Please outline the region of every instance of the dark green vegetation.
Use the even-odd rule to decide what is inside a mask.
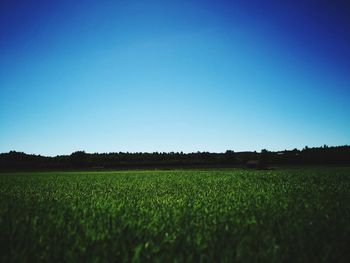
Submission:
[[[64,155],[52,157],[48,157],[12,151],[8,153],[0,153],[0,171],[48,170],[89,169],[133,169],[156,168],[160,169],[169,168],[175,169],[192,168],[220,168],[245,167],[249,161],[255,161],[256,166],[263,169],[272,165],[350,165],[350,146],[343,146],[329,147],[325,145],[322,147],[310,148],[306,147],[302,150],[287,150],[274,152],[263,150],[259,153],[254,151],[240,152],[236,152],[229,150],[224,153],[198,152],[193,153],[173,152],[157,152],[149,153],[145,152],[127,153],[123,152],[101,153],[86,153],[82,151],[75,152],[70,155]]]
[[[19,262],[43,260],[53,262],[64,261],[139,262],[151,261],[168,262],[345,262],[350,261],[350,168],[296,168],[259,171],[238,169],[224,170],[92,172],[6,173],[0,174],[0,261],[7,262],[14,261]]]

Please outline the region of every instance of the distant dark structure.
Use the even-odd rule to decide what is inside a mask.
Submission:
[[[245,167],[257,169],[265,169],[272,166],[281,165],[350,165],[350,146],[345,146],[329,147],[325,145],[322,147],[311,148],[307,147],[301,150],[296,149],[273,152],[264,149],[260,153],[254,152],[236,152],[229,150],[224,153],[196,152],[194,153],[172,152],[167,153],[163,152],[145,153],[140,152],[136,153],[121,152],[117,153],[86,153],[82,151],[75,152],[70,155],[64,155],[52,157],[47,157],[39,155],[31,155],[20,152],[13,151],[0,154],[0,171],[33,170],[54,170],[77,169],[139,169],[196,168]]]

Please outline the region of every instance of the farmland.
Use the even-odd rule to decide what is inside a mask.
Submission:
[[[308,167],[303,168],[281,168],[270,170],[222,169],[210,170],[125,171],[71,172],[28,172],[0,174],[0,262],[46,261],[133,262],[308,262],[350,262],[350,167]]]

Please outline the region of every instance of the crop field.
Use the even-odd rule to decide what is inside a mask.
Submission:
[[[35,262],[39,261],[62,262],[258,262],[350,262],[350,167],[312,167],[306,168],[279,168],[266,171],[238,169],[145,171],[0,173],[0,262]]]

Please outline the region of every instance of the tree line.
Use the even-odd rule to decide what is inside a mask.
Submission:
[[[76,151],[69,155],[61,155],[53,157],[44,156],[12,151],[0,154],[0,170],[38,170],[91,169],[104,169],[167,168],[222,167],[237,167],[266,168],[275,165],[350,165],[350,146],[343,146],[329,147],[325,145],[323,147],[305,148],[301,150],[296,149],[292,150],[274,151],[263,150],[259,152],[254,151],[236,152],[229,150],[223,153],[199,152],[190,153],[176,152],[155,152],[151,153],[139,152],[133,153],[125,152],[103,153],[87,153],[84,151]]]

